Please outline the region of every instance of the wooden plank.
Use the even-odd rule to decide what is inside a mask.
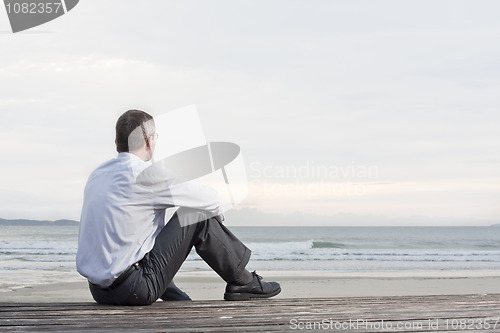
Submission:
[[[325,327],[335,329],[335,325],[352,325],[344,329],[337,330],[363,332],[373,331],[382,332],[398,331],[409,332],[478,330],[500,331],[500,294],[482,295],[421,296],[395,297],[365,297],[310,299],[276,299],[242,302],[208,301],[180,302],[158,302],[150,306],[134,307],[103,306],[91,303],[0,303],[0,331],[31,331],[44,332],[91,331],[120,332],[128,331],[153,332],[163,331],[174,332],[215,332],[234,331],[251,332],[256,331],[283,332],[311,328],[323,331]],[[396,331],[394,327],[401,324],[408,325]],[[358,324],[352,327],[353,322]]]

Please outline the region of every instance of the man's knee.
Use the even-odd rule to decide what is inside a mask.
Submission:
[[[185,226],[197,224],[197,223],[207,221],[216,216],[216,215],[207,211],[196,209],[184,207],[180,207],[176,213],[181,227],[185,227]]]

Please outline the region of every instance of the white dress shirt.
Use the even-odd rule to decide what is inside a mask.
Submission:
[[[103,164],[91,173],[85,187],[83,207],[81,215],[76,263],[78,272],[84,276],[92,283],[105,287],[111,285],[116,278],[129,267],[140,260],[153,248],[156,237],[164,225],[165,209],[171,207],[187,207],[206,210],[214,215],[222,214],[221,201],[217,192],[211,188],[192,182],[181,182],[163,169],[152,167],[152,162],[145,162],[132,153],[119,153],[118,157]]]

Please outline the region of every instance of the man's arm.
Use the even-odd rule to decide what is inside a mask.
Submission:
[[[184,207],[203,210],[209,212],[214,215],[222,215],[224,211],[221,197],[217,191],[213,188],[194,181],[184,179],[173,173],[167,169],[160,163],[147,167],[137,178],[137,182],[139,186],[151,190],[153,195],[154,208]]]
[[[157,200],[159,205],[166,205],[165,208],[170,204],[174,206],[191,208],[204,210],[213,214],[214,215],[223,215],[222,201],[218,192],[214,189],[208,186],[203,185],[194,181],[186,181],[169,186],[166,190],[160,191],[157,194]]]

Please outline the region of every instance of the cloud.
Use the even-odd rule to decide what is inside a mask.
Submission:
[[[466,179],[458,181],[405,181],[382,184],[375,182],[355,180],[319,181],[309,181],[297,179],[293,181],[286,181],[274,182],[262,180],[251,180],[249,184],[249,195],[247,200],[242,203],[242,207],[250,207],[263,210],[265,212],[292,212],[296,211],[326,215],[345,213],[352,213],[366,215],[375,214],[392,218],[406,219],[414,215],[425,215],[437,218],[464,219],[479,219],[492,222],[496,221],[500,213],[500,208],[491,205],[500,194],[500,188],[494,179],[482,181]],[[463,202],[462,206],[456,203]]]
[[[377,214],[347,213],[341,213],[324,215],[320,213],[293,211],[293,210],[277,213],[265,213],[257,209],[249,208],[234,209],[226,214],[226,219],[224,223],[230,226],[332,226],[420,226],[488,226],[494,224],[499,220],[488,221],[477,218],[461,218],[439,217],[432,217],[419,214],[401,218],[389,217],[385,215]]]
[[[303,205],[298,194],[285,203],[280,196],[268,196],[266,202],[250,197],[247,205],[271,211],[293,206],[297,209],[336,213],[370,212],[397,216],[413,214],[494,218],[497,214],[500,137],[498,129],[500,124],[498,84],[500,73],[498,64],[500,25],[496,17],[498,2],[474,2],[318,1],[313,5],[298,1],[283,1],[238,3],[230,1],[176,3],[156,1],[139,6],[134,1],[112,0],[96,4],[83,2],[69,14],[43,26],[47,34],[35,33],[1,36],[5,51],[0,56],[0,130],[2,163],[1,188],[7,191],[18,190],[28,195],[43,195],[45,189],[55,184],[53,203],[72,197],[75,208],[83,189],[82,179],[98,164],[114,156],[114,127],[117,116],[128,108],[141,108],[156,114],[196,103],[208,139],[236,142],[241,145],[247,166],[257,162],[264,165],[299,166],[309,161],[327,165],[376,165],[380,171],[378,182],[391,183],[386,194],[380,186],[370,185],[370,195],[355,199],[334,196],[341,204],[331,206],[328,196],[317,196]],[[14,207],[18,207],[21,194],[8,201]],[[275,179],[271,182],[287,186],[290,180]],[[48,219],[74,217],[53,213]],[[438,207],[442,195],[446,202]]]

